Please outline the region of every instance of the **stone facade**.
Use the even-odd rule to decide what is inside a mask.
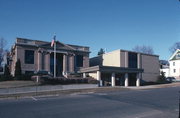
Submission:
[[[15,69],[15,64],[19,58],[21,62],[22,73],[26,73],[31,72],[35,73],[39,71],[47,71],[52,74],[54,73],[53,66],[54,49],[55,48],[51,47],[51,42],[40,41],[36,40],[31,40],[22,38],[18,38],[17,37],[16,42],[12,47],[11,52],[12,63],[11,61],[11,74],[14,75]],[[76,74],[79,69],[81,68],[85,68],[89,67],[89,47],[82,46],[72,45],[65,44],[58,41],[56,41],[56,61],[57,67],[56,69],[57,73],[64,75]],[[28,51],[32,52],[31,53],[28,58]],[[79,55],[80,60],[77,60],[77,59]],[[30,60],[30,63],[25,62]],[[78,62],[79,66],[77,64]],[[57,72],[60,71],[62,72]]]

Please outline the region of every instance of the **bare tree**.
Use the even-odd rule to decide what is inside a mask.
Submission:
[[[150,46],[144,46],[146,45],[141,46],[137,45],[138,46],[135,46],[132,50],[136,52],[144,53],[149,54],[154,54],[154,51],[152,47]]]
[[[102,48],[101,47],[97,55],[101,55],[105,53],[105,50]]]
[[[175,42],[177,43],[174,43],[172,47],[169,48],[171,49],[169,49],[171,53],[173,53],[178,49],[180,49],[180,42]]]

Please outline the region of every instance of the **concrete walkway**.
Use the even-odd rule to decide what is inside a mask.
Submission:
[[[149,89],[162,88],[175,87],[180,86],[180,82],[175,82],[173,83],[165,84],[151,85],[141,86],[137,87],[135,86],[131,86],[127,87],[127,88],[135,90],[139,90],[142,89],[140,90],[145,89]]]
[[[118,91],[135,90],[155,89],[160,88],[175,87],[180,86],[180,82],[175,82],[177,83],[166,84],[156,85],[152,85],[136,87],[124,87],[120,86],[112,87],[99,87],[95,84],[81,84],[63,85],[53,85],[35,86],[24,87],[10,88],[1,88],[0,91],[0,98],[18,97],[33,96],[51,95],[63,95],[75,93],[84,93],[105,92]]]
[[[93,88],[97,88],[99,87],[95,84],[73,84],[71,85],[51,85],[35,86],[24,87],[8,88],[0,88],[0,95],[7,94],[11,94],[22,93],[37,92],[51,91],[64,90],[80,89],[86,89]]]

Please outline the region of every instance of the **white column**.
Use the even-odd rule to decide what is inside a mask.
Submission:
[[[67,55],[65,53],[63,56],[63,75],[66,76],[67,74]]]
[[[50,72],[50,54],[47,54],[45,57],[45,70],[49,72]]]
[[[115,85],[115,73],[112,73],[111,80],[111,84],[113,88]]]
[[[101,73],[100,71],[97,71],[97,79],[99,83],[99,86],[102,86]]]
[[[128,73],[125,73],[125,87],[128,87],[129,85],[128,77]]]
[[[83,78],[86,78],[86,73],[83,73]]]
[[[38,69],[36,70],[40,71],[41,69],[41,62],[42,58],[41,60],[42,57],[40,52],[38,52]]]
[[[140,85],[140,80],[141,76],[140,78],[140,73],[137,73],[136,78],[136,86],[139,87]]]
[[[101,72],[99,71],[97,71],[97,79],[98,81],[101,80]]]

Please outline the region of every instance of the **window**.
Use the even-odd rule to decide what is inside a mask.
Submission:
[[[25,64],[34,64],[34,51],[30,50],[25,50]]]
[[[175,66],[175,62],[173,62],[173,66]]]
[[[129,59],[128,57],[128,62],[129,68],[137,68],[137,54],[135,53],[129,52],[128,55]]]
[[[176,69],[172,70],[175,72],[173,73],[176,73]]]
[[[44,64],[45,58],[44,60],[45,56],[46,55],[42,54],[41,62],[42,66],[42,70],[44,70],[44,66],[45,62]]]
[[[76,55],[76,66],[79,67],[83,67],[83,55]]]

